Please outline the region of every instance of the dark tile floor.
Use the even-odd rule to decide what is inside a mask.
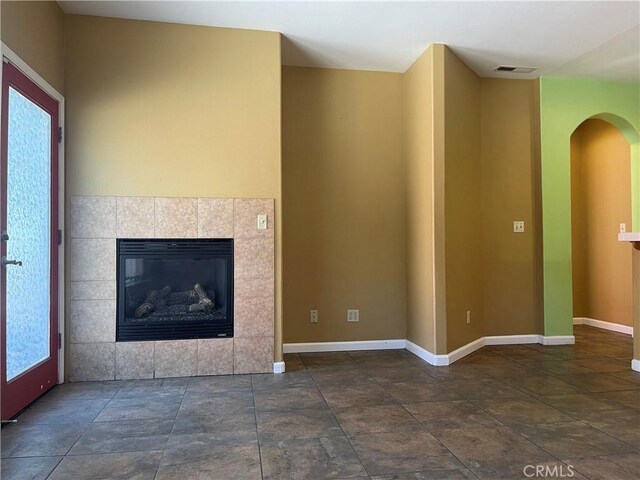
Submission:
[[[640,375],[630,370],[632,346],[629,337],[579,325],[575,330],[576,346],[493,346],[484,348],[448,367],[432,367],[406,351],[389,351],[286,355],[287,374],[65,384],[54,389],[19,417],[17,422],[2,429],[2,480],[27,479],[222,479],[312,480],[317,479],[375,479],[380,480],[565,478],[634,480],[640,478]]]

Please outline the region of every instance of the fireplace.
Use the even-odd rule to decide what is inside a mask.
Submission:
[[[233,337],[233,239],[117,239],[117,310],[116,341],[170,340],[227,337]]]

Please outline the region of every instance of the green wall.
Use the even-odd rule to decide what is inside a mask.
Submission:
[[[544,319],[544,332],[546,336],[573,335],[571,233],[570,135],[587,118],[600,118],[608,121],[620,129],[631,144],[632,174],[632,210],[634,231],[640,230],[640,150],[639,141],[640,121],[640,84],[557,78],[541,78],[540,90],[541,152],[543,231]]]

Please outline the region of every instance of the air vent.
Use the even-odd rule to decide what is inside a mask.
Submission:
[[[493,69],[496,71],[502,72],[521,73],[523,74],[532,72],[537,69],[534,67],[532,67],[512,66],[508,65],[500,65]]]

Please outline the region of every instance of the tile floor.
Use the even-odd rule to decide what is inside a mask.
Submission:
[[[406,351],[327,353],[286,355],[286,375],[251,375],[67,384],[55,388],[20,416],[18,423],[2,428],[2,480],[27,479],[136,479],[225,480],[256,479],[283,480],[344,479],[409,480],[557,478],[634,480],[640,477],[640,374],[630,370],[631,337],[583,326],[575,327],[577,343],[571,346],[488,346],[448,367],[432,367]],[[545,476],[535,477],[536,465]]]

